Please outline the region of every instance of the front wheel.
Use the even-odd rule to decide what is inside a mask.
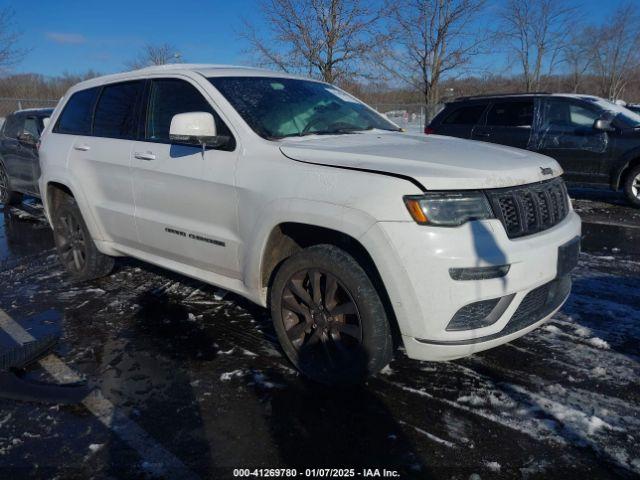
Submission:
[[[623,185],[624,192],[628,200],[632,205],[636,207],[640,207],[640,165],[638,165],[631,169],[631,170],[627,176],[626,175],[624,186]]]
[[[70,196],[65,196],[54,210],[52,219],[54,234],[54,238],[60,261],[75,281],[85,281],[95,279],[109,274],[114,267],[114,259],[99,252],[89,232],[74,198]]]
[[[14,205],[19,203],[22,199],[22,194],[12,191],[10,181],[4,165],[0,161],[0,202],[4,205]]]
[[[305,249],[286,260],[276,274],[270,294],[272,317],[279,340],[286,355],[301,372],[313,380],[327,384],[351,384],[360,382],[381,369],[392,359],[393,345],[389,322],[383,305],[369,277],[356,260],[344,251],[331,245],[319,245]]]

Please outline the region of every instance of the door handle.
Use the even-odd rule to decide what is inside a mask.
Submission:
[[[156,155],[150,152],[134,152],[134,157],[137,159],[147,161],[152,161],[156,159]]]
[[[473,134],[474,136],[484,138],[488,138],[492,135],[489,133],[479,133],[477,132]]]
[[[80,151],[88,151],[90,150],[90,146],[85,144],[83,145],[74,145],[73,149]]]

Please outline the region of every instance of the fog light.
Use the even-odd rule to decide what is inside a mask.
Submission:
[[[506,276],[510,269],[510,265],[503,265],[499,266],[481,267],[457,268],[450,268],[449,271],[451,278],[458,281],[475,280],[480,280],[496,278],[500,278]]]

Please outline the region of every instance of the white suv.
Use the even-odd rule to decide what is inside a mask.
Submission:
[[[503,344],[531,331],[551,316],[565,302],[571,287],[569,272],[577,262],[581,220],[571,208],[558,164],[553,159],[522,150],[440,136],[411,135],[341,89],[321,82],[258,69],[205,65],[173,65],[90,79],[71,88],[56,109],[42,139],[40,188],[62,262],[78,281],[109,274],[115,256],[131,256],[227,289],[270,309],[283,352],[306,375],[325,383],[358,381],[389,363],[395,346],[403,346],[411,359],[450,360]]]

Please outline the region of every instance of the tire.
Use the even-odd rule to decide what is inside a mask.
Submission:
[[[21,193],[12,191],[10,181],[4,165],[0,161],[0,202],[4,205],[15,205],[21,202],[23,197]]]
[[[343,250],[330,245],[318,245],[303,250],[286,259],[276,273],[270,293],[271,314],[280,343],[289,360],[305,375],[315,381],[330,385],[359,383],[380,370],[391,361],[393,354],[393,344],[390,326],[382,301],[368,276],[356,260]]]
[[[626,176],[624,181],[623,188],[625,195],[630,203],[635,207],[640,208],[640,165],[636,165],[638,166],[633,167]]]
[[[114,264],[114,259],[99,252],[82,217],[81,213],[74,198],[66,194],[53,211],[52,219],[55,244],[58,252],[59,260],[74,280],[80,282],[96,279],[107,275],[112,271]]]

